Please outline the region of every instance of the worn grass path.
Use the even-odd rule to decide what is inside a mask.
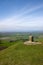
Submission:
[[[38,45],[30,45],[28,46],[24,45],[22,41],[17,41],[19,42],[15,42],[14,45],[11,46],[6,49],[5,49],[1,51],[0,52],[0,65],[43,65],[43,45],[42,44]]]

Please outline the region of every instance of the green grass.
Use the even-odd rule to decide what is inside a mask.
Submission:
[[[22,41],[18,41],[16,42],[11,46],[6,49],[5,49],[1,51],[0,52],[0,65],[43,65],[43,44],[41,45],[32,45],[28,46],[24,45]]]
[[[8,47],[14,44],[16,42],[11,42],[8,40],[2,40],[0,44],[0,46],[4,46]]]

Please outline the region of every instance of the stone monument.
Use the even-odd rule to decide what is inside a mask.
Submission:
[[[35,41],[33,39],[33,36],[31,34],[29,37],[29,41],[31,42]]]
[[[41,44],[40,42],[34,42],[34,38],[31,34],[29,37],[29,41],[24,42],[24,44],[28,45],[32,45]]]

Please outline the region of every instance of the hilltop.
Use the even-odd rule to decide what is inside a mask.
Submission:
[[[12,45],[5,49],[1,51],[0,52],[0,65],[43,65],[43,44],[37,45],[30,45],[28,46],[23,44],[23,41],[18,41],[16,42]]]

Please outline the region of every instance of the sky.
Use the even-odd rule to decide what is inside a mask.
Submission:
[[[43,31],[43,0],[0,0],[0,32],[14,32],[12,31],[16,32],[17,30],[17,32],[22,31]]]

